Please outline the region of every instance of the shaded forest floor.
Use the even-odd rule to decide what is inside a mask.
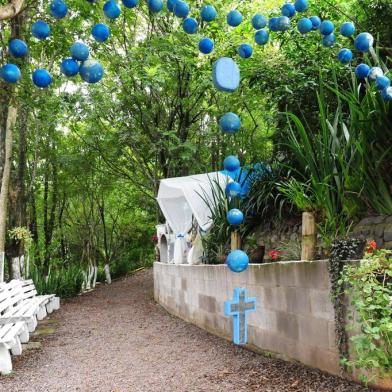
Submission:
[[[83,392],[194,391],[257,391],[270,392],[274,391],[311,392],[361,392],[369,390],[356,384],[299,365],[265,357],[235,346],[198,328],[172,316],[154,302],[152,270],[146,270],[114,282],[111,286],[102,286],[91,292],[74,299],[63,302],[61,308],[42,323],[21,357],[13,357],[14,373],[10,376],[0,378],[0,391],[15,392],[36,392],[79,391]]]

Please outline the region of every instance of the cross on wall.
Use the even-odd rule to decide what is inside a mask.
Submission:
[[[256,311],[256,298],[252,297],[246,297],[246,288],[235,288],[233,294],[233,300],[229,300],[224,302],[224,312],[226,316],[233,316],[233,341],[235,344],[242,345],[247,343],[247,323],[248,313]]]

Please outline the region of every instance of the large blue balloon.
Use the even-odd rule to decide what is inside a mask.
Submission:
[[[15,83],[19,81],[21,77],[21,72],[18,66],[14,64],[9,63],[4,65],[0,68],[0,76],[5,82],[14,84]]]
[[[68,8],[64,1],[60,0],[53,0],[50,6],[50,11],[52,16],[57,19],[61,19],[65,17],[67,15],[68,9]]]
[[[198,25],[197,21],[193,18],[189,17],[185,18],[182,25],[184,31],[188,34],[193,34],[197,33],[198,29]]]
[[[230,172],[233,172],[240,168],[240,162],[236,156],[230,155],[225,158],[223,163],[224,165],[224,169]]]
[[[257,30],[262,29],[267,26],[267,20],[265,16],[261,14],[255,14],[252,19],[252,26]]]
[[[339,61],[343,64],[347,64],[351,62],[353,58],[353,54],[351,50],[346,48],[344,48],[339,51],[338,56]]]
[[[104,4],[103,9],[105,16],[110,19],[115,19],[119,17],[121,13],[121,10],[117,2],[113,0],[109,0]]]
[[[155,13],[160,12],[163,8],[163,0],[148,0],[148,6],[151,12]]]
[[[321,24],[321,19],[317,16],[311,16],[309,19],[311,20],[312,24],[313,25],[312,30],[318,30]]]
[[[65,76],[70,77],[77,75],[79,71],[79,63],[75,60],[73,58],[69,58],[64,60],[63,60],[60,66],[61,71]]]
[[[232,198],[234,197],[238,197],[241,193],[242,188],[240,184],[234,180],[226,185],[225,192],[227,196],[228,197]]]
[[[242,212],[238,209],[232,209],[228,211],[227,216],[227,220],[230,225],[238,226],[238,225],[242,224],[244,220],[244,216]]]
[[[34,37],[39,39],[42,40],[46,39],[50,34],[51,30],[49,25],[45,22],[41,20],[39,20],[32,25],[32,34]]]
[[[108,39],[110,35],[110,31],[109,27],[105,24],[101,23],[94,25],[92,29],[92,35],[97,42],[104,42]]]
[[[122,0],[123,4],[126,8],[134,8],[139,4],[139,0]]]
[[[319,28],[320,31],[322,35],[329,35],[333,33],[334,31],[335,26],[334,25],[331,21],[327,20],[326,20],[322,22]]]
[[[177,0],[174,4],[173,11],[174,9],[174,14],[178,17],[182,18],[186,18],[188,16],[189,12],[189,5],[185,2],[181,0]]]
[[[241,126],[241,122],[239,116],[234,113],[230,112],[229,112],[227,113],[226,113],[221,117],[219,121],[219,125],[222,131],[226,133],[233,134],[239,131],[239,130]]]
[[[246,253],[240,250],[235,250],[230,252],[227,258],[226,262],[229,269],[233,272],[239,273],[244,271],[248,268],[249,262],[249,258]]]
[[[257,45],[264,45],[268,42],[269,38],[269,34],[268,31],[264,30],[258,30],[260,31],[256,31],[255,36],[255,40]]]
[[[278,26],[278,29],[281,31],[286,31],[290,29],[291,25],[290,19],[286,16],[281,16],[282,17],[279,17],[277,22]]]
[[[210,22],[216,19],[217,15],[217,12],[215,8],[211,5],[206,5],[202,7],[201,12],[201,16],[202,20],[207,21],[205,22]]]
[[[281,9],[283,15],[290,18],[294,16],[296,12],[295,6],[294,5],[290,3],[287,3],[283,5]]]
[[[298,31],[302,34],[305,34],[310,32],[311,30],[312,32],[313,26],[312,21],[308,18],[304,17],[299,20],[297,24]]]
[[[309,5],[308,4],[308,0],[296,0],[294,6],[295,4],[295,7],[296,11],[300,12],[304,12],[308,9]]]
[[[391,82],[389,78],[385,76],[380,76],[376,78],[376,85],[377,89],[382,90],[386,89],[387,88],[391,85]]]
[[[245,58],[247,58],[251,57],[253,52],[253,48],[248,44],[242,44],[238,47],[237,51],[240,57]]]
[[[392,101],[392,87],[388,87],[382,91],[382,98],[387,101]]]
[[[236,91],[239,86],[240,78],[240,71],[238,66],[233,59],[226,57],[222,57],[215,62],[213,66],[212,76],[214,85],[217,90],[227,92],[232,92]]]
[[[174,10],[175,4],[177,0],[167,0],[167,7],[170,12],[174,12]]]
[[[12,39],[9,43],[9,52],[13,57],[20,58],[26,56],[28,52],[28,48],[25,42],[19,39]]]
[[[322,42],[323,46],[327,47],[331,47],[335,44],[336,40],[336,37],[333,33],[328,35],[323,36]]]
[[[368,77],[370,72],[370,67],[366,64],[362,63],[357,66],[355,70],[355,73],[358,78],[363,79]]]
[[[370,49],[373,45],[374,41],[374,39],[372,35],[366,32],[362,33],[361,33],[355,38],[354,45],[356,49],[362,52],[366,52],[370,50]]]
[[[73,44],[70,49],[71,55],[73,58],[79,61],[85,61],[88,59],[89,55],[89,50],[88,46],[83,43],[79,42],[77,42]]]
[[[346,22],[341,25],[340,32],[343,36],[348,37],[352,36],[355,32],[356,30],[354,24],[351,22]]]
[[[99,82],[102,78],[104,73],[102,65],[97,61],[93,60],[86,60],[80,67],[80,68],[79,72],[81,77],[85,82],[90,83],[95,83]]]
[[[212,52],[214,48],[214,43],[211,39],[207,38],[202,38],[199,42],[199,48],[200,52],[204,54],[208,54]]]
[[[384,74],[383,70],[379,67],[372,67],[370,70],[370,71],[368,76],[370,80],[375,81],[376,81],[377,78],[384,75]]]
[[[233,10],[229,12],[227,16],[227,22],[230,26],[235,27],[239,26],[241,23],[243,18],[241,13],[237,10]]]
[[[269,23],[268,23],[270,31],[276,32],[279,31],[279,18],[277,17],[273,17],[269,19]]]
[[[32,79],[34,84],[38,87],[43,88],[47,88],[52,82],[52,77],[51,75],[47,70],[43,69],[38,69],[33,72]]]

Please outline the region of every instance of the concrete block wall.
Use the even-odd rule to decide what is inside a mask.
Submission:
[[[248,295],[257,298],[257,311],[249,315],[249,324],[248,335],[249,345],[255,349],[271,352],[283,358],[299,361],[309,366],[318,368],[333,374],[339,374],[338,351],[335,343],[334,322],[334,312],[330,297],[328,269],[326,260],[314,262],[285,262],[266,264],[250,265],[247,271],[237,274],[230,272],[225,265],[173,265],[162,263],[154,263],[154,298],[171,313],[211,332],[231,340],[232,328],[232,320],[224,315],[223,308],[225,300],[232,298],[234,287],[244,287],[248,289]]]

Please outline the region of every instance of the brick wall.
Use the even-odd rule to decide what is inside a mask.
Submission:
[[[224,301],[232,298],[234,287],[247,287],[249,296],[257,297],[257,311],[249,315],[249,327],[248,331],[249,345],[255,349],[272,352],[283,358],[297,360],[307,365],[335,374],[339,374],[338,356],[334,331],[334,313],[329,294],[329,281],[326,261],[315,262],[286,262],[257,265],[250,265],[247,271],[237,274],[230,272],[225,265],[172,265],[160,263],[154,263],[154,298],[170,312],[215,334],[231,340],[232,320],[224,316],[223,307]]]

